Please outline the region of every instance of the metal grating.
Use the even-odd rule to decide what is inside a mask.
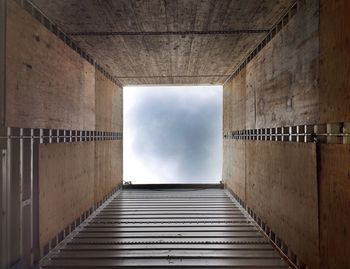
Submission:
[[[114,195],[41,261],[41,268],[170,268],[288,268],[287,262],[282,259],[266,237],[261,233],[256,224],[238,202],[227,195],[224,189],[217,188],[208,189],[130,189],[124,190]]]
[[[314,143],[346,144],[350,144],[350,122],[340,122],[338,123],[333,123],[309,125],[305,125],[289,126],[268,128],[254,129],[248,129],[229,132],[223,132],[223,139],[246,140],[259,140],[282,141]]]
[[[0,131],[0,139],[6,139],[27,140],[42,144],[57,143],[81,142],[92,141],[123,140],[123,132],[92,131],[88,130],[75,130],[53,129],[29,128],[20,128],[6,127],[7,130],[6,133]]]

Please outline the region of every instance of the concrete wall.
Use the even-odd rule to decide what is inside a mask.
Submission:
[[[11,127],[34,128],[44,128],[74,130],[94,130],[95,126],[95,68],[82,58],[36,20],[27,12],[19,7],[12,1],[8,1],[7,27],[6,58],[6,125]]]
[[[122,140],[114,135],[123,131],[122,101],[122,88],[113,82],[94,66],[74,51],[61,39],[35,18],[28,8],[22,7],[15,0],[8,0],[6,9],[1,2],[1,12],[6,13],[6,28],[6,37],[1,27],[1,60],[6,47],[6,59],[0,63],[6,65],[6,71],[1,68],[1,82],[6,81],[5,87],[1,84],[0,102],[4,102],[0,112],[0,136],[6,136],[8,130],[20,139],[10,139],[7,145],[5,139],[0,138],[0,146],[9,152],[8,165],[4,168],[1,164],[1,170],[5,169],[6,178],[2,177],[2,183],[12,183],[0,193],[11,193],[8,201],[11,205],[10,210],[6,210],[4,219],[9,218],[10,227],[1,226],[2,258],[1,268],[6,265],[27,266],[31,255],[38,259],[39,248],[43,248],[57,239],[70,224],[102,201],[117,187],[122,184]],[[76,138],[73,143],[70,138],[53,138],[54,134],[64,135],[77,133],[104,132],[104,139]],[[6,241],[2,239],[5,234],[9,235]],[[29,222],[33,213],[34,223]],[[106,137],[113,132],[114,138]],[[27,138],[20,137],[22,131]],[[27,188],[34,183],[34,189]]]
[[[4,133],[4,126],[3,128],[4,120],[4,114],[5,104],[4,100],[5,96],[5,63],[3,59],[5,58],[5,39],[6,33],[5,35],[6,23],[6,1],[0,1],[0,60],[0,132],[2,136]],[[5,242],[5,236],[1,231],[0,233],[0,242],[2,242],[0,246],[0,257],[3,257],[5,254],[5,246],[3,242]],[[4,196],[3,187],[1,183],[0,190],[0,205],[1,211],[5,206],[3,202]],[[6,149],[6,141],[0,139],[0,146],[1,156],[4,149]],[[0,225],[0,231],[4,230],[6,226],[4,222],[1,218]],[[3,175],[4,166],[3,168],[2,158],[1,157],[0,170],[0,175]],[[3,268],[5,265],[5,261],[1,258],[0,264],[0,268]]]
[[[320,243],[321,269],[336,268],[350,268],[350,261],[348,255],[350,247],[350,234],[349,229],[350,215],[349,211],[350,205],[350,149],[349,145],[345,145],[324,144],[318,146],[318,167],[320,226]],[[350,20],[349,16],[350,12],[350,2],[346,0],[337,1],[325,0],[320,0],[320,119],[321,123],[344,122],[348,124],[343,128],[350,134],[350,44]],[[349,144],[350,139],[344,139],[345,143]]]
[[[288,246],[290,257],[298,256],[300,265],[305,264],[309,268],[349,268],[350,264],[346,254],[349,248],[350,235],[348,231],[349,216],[346,212],[350,205],[350,196],[348,191],[350,150],[348,145],[337,144],[304,143],[277,141],[253,141],[228,139],[224,139],[224,156],[223,179],[227,187],[240,197],[281,240]],[[306,2],[292,19],[246,66],[241,72],[224,86],[224,133],[242,130],[291,126],[327,124],[349,122],[350,118],[349,83],[350,49],[348,41],[350,37],[348,16],[350,9],[348,1],[311,0]],[[322,142],[332,142],[331,138]]]

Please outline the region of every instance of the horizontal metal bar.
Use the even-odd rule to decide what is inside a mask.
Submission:
[[[98,217],[103,218],[126,218],[124,219],[133,218],[142,219],[157,218],[161,219],[166,218],[199,218],[205,216],[203,217],[212,218],[233,217],[239,217],[243,216],[243,213],[215,213],[217,212],[211,213],[206,212],[200,213],[193,213],[189,212],[185,213],[162,213],[162,212],[157,214],[151,213],[147,214],[143,213],[123,213],[114,213],[102,212],[97,214]]]
[[[162,243],[167,244],[187,244],[185,243],[194,244],[257,244],[261,243],[263,244],[267,243],[268,245],[268,240],[262,236],[257,238],[246,237],[228,238],[224,237],[210,238],[171,238],[173,237],[165,238],[165,237],[160,239],[156,238],[138,238],[137,240],[134,238],[130,239],[124,238],[74,238],[67,244],[141,244],[145,243],[154,244],[154,243],[158,244]]]
[[[189,198],[185,197],[181,198],[175,198],[175,197],[170,199],[162,198],[153,198],[151,197],[147,199],[145,198],[123,199],[114,199],[111,204],[123,202],[123,204],[134,203],[142,203],[146,202],[149,203],[153,202],[160,203],[179,203],[183,202],[188,203],[186,202],[193,203],[204,203],[223,202],[227,202],[231,201],[227,198],[221,197],[215,197],[211,198],[207,197],[197,197]]]
[[[177,205],[162,205],[160,204],[159,206],[155,205],[140,205],[134,206],[136,205],[129,205],[119,204],[117,205],[108,205],[104,208],[107,209],[132,210],[136,209],[143,210],[160,209],[158,210],[173,209],[177,209],[180,207]],[[226,205],[203,205],[205,206],[197,205],[183,205],[182,204],[181,209],[187,209],[187,208],[200,210],[201,209],[213,210],[218,209],[216,210],[225,209],[234,210],[238,210],[238,207],[233,205],[228,204]]]
[[[231,226],[215,227],[217,226],[201,227],[196,226],[188,227],[182,227],[176,226],[164,227],[160,226],[152,227],[145,227],[139,226],[138,228],[132,227],[125,228],[119,227],[98,227],[89,225],[83,228],[79,233],[122,233],[131,232],[135,233],[152,232],[174,232],[178,233],[187,232],[192,232],[196,233],[203,232],[243,232],[258,231],[254,226],[245,226],[237,227]]]
[[[250,232],[242,231],[233,231],[227,232],[229,231],[222,232],[208,231],[204,232],[200,231],[194,232],[196,231],[182,232],[174,232],[176,231],[170,232],[161,231],[159,232],[151,231],[145,232],[95,232],[85,233],[79,232],[76,236],[76,238],[155,238],[203,238],[204,240],[208,238],[242,238],[240,237],[249,238],[261,238],[262,236],[260,232],[254,231],[248,231]]]
[[[217,221],[221,220],[223,221],[236,220],[245,220],[246,216],[236,217],[228,217],[224,216],[220,217],[208,217],[202,216],[204,217],[184,217],[180,216],[178,217],[173,217],[153,218],[154,217],[146,218],[136,218],[138,217],[124,218],[110,217],[110,218],[102,216],[103,217],[98,216],[94,218],[95,220],[106,221],[112,220],[117,221],[122,221],[127,222],[125,221],[133,222],[137,222],[142,223],[147,221],[152,222],[156,222],[160,223],[164,221],[177,221],[186,223],[188,221],[196,222],[205,221]]]
[[[217,194],[211,195],[196,195],[192,194],[184,195],[170,195],[172,194],[166,195],[157,195],[151,194],[153,195],[144,196],[146,195],[124,195],[118,198],[114,199],[115,200],[131,200],[138,199],[142,200],[147,199],[163,199],[167,198],[178,199],[196,199],[207,198],[211,199],[216,198],[224,198],[226,199],[228,197],[221,195]]]
[[[162,250],[209,250],[207,249],[216,250],[259,250],[257,251],[273,250],[272,246],[266,243],[252,244],[237,244],[233,243],[231,244],[227,243],[223,244],[218,243],[212,244],[197,244],[185,243],[187,244],[176,243],[172,244],[164,243],[159,244],[155,243],[152,244],[146,243],[142,244],[117,244],[119,245],[111,244],[68,244],[64,248],[60,250],[61,252],[78,250],[95,250],[99,251],[108,250]]]
[[[110,205],[144,205],[142,206],[151,205],[155,205],[159,204],[166,205],[205,205],[203,206],[210,205],[228,205],[232,204],[228,201],[205,201],[200,200],[198,201],[187,201],[189,202],[183,201],[164,201],[160,202],[154,201],[134,202],[111,202]]]
[[[101,258],[153,258],[166,257],[170,256],[173,258],[178,258],[182,257],[191,258],[207,258],[211,257],[222,258],[274,258],[279,259],[276,253],[273,249],[269,250],[236,250],[191,250],[174,250],[159,249],[155,250],[118,250],[90,251],[78,250],[60,253],[52,257],[53,259],[74,258],[103,259]]]
[[[94,219],[89,222],[91,224],[124,224],[131,225],[129,224],[140,225],[144,225],[157,224],[155,225],[163,224],[161,225],[168,224],[173,224],[179,225],[181,224],[186,225],[195,224],[202,225],[209,224],[211,225],[216,224],[214,225],[221,224],[241,224],[250,223],[252,222],[245,220],[247,219],[229,220],[204,220],[206,219],[198,220],[169,220],[143,221],[138,220],[138,221],[115,220],[112,219]]]
[[[200,208],[182,207],[175,206],[171,207],[160,207],[162,208],[158,209],[155,207],[146,207],[138,208],[134,206],[129,207],[107,206],[106,206],[103,211],[105,213],[109,213],[107,212],[113,213],[121,213],[125,212],[134,213],[149,213],[153,212],[156,214],[163,213],[161,212],[168,213],[175,213],[177,212],[183,214],[189,213],[187,214],[198,212],[196,213],[215,212],[224,214],[227,213],[238,213],[245,212],[241,210],[241,209],[233,207],[224,207],[226,208],[222,209],[219,207],[202,207]]]
[[[169,266],[174,267],[175,265],[184,268],[184,266],[195,266],[198,268],[208,268],[208,266],[218,268],[222,268],[223,266],[233,268],[239,266],[247,268],[288,268],[282,260],[274,258],[270,259],[241,259],[229,258],[225,259],[219,258],[205,258],[201,259],[195,258],[184,258],[186,257],[176,258],[168,257],[166,258],[150,259],[146,258],[140,259],[107,259],[61,259],[63,260],[54,259],[43,265],[48,268],[53,267],[75,267],[80,266],[85,268],[90,267],[101,267],[99,266],[110,267],[124,268],[127,266],[131,266],[139,268],[143,268],[146,266],[149,268],[156,268],[160,266]]]
[[[178,229],[196,227],[194,228],[200,229],[206,227],[218,228],[222,227],[226,227],[234,230],[235,227],[255,227],[253,223],[248,222],[233,224],[235,223],[218,223],[220,224],[212,223],[178,223],[174,224],[170,223],[155,224],[149,223],[142,224],[134,223],[120,224],[98,223],[94,223],[93,221],[89,221],[83,228],[83,229],[90,228],[122,228],[120,229],[127,228],[142,228],[146,229],[150,228],[163,229],[170,228],[174,230]]]
[[[159,191],[159,193],[164,194],[163,191],[166,193],[170,192],[171,193],[181,192],[182,194],[186,194],[188,190],[189,191],[194,191],[199,193],[203,191],[212,191],[212,189],[215,189],[215,192],[219,192],[224,186],[221,184],[135,184],[131,185],[124,185],[123,188],[123,195],[127,193],[128,192],[124,192],[124,190],[132,190],[136,192],[141,189],[143,193],[146,193],[151,190],[152,191]],[[147,193],[150,194],[150,195],[153,193]]]

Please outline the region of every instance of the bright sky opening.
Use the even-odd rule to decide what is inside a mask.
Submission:
[[[123,136],[124,142],[123,146],[124,154],[124,181],[130,181],[134,184],[200,183],[217,183],[221,180],[222,166],[222,86],[145,86],[143,87],[124,87],[123,91],[124,99],[124,127]]]

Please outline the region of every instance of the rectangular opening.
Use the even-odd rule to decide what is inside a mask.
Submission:
[[[135,184],[184,184],[207,183],[219,183],[221,179],[222,159],[222,86],[144,86],[140,87],[123,87],[124,109],[124,137],[123,144],[124,156],[123,160],[124,182]]]

